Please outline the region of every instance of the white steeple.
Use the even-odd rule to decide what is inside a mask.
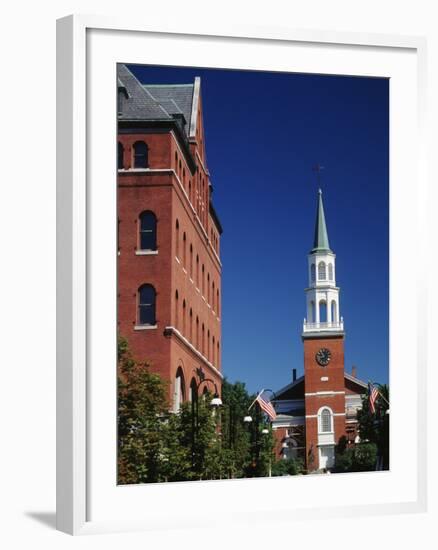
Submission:
[[[325,218],[321,189],[319,189],[313,248],[308,255],[308,288],[306,288],[307,317],[304,321],[303,328],[303,333],[331,333],[343,333],[343,320],[340,316],[339,303],[339,289],[336,285],[336,269],[335,264],[336,256],[330,248]]]

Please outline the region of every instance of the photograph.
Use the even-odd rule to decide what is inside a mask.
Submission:
[[[390,469],[389,274],[389,78],[132,64],[118,62],[114,114],[117,125],[117,154],[111,160],[117,173],[117,251],[117,366],[117,485],[382,471]]]

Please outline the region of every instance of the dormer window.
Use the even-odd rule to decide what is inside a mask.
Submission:
[[[124,101],[129,98],[126,88],[122,83],[123,82],[119,81],[117,99],[117,106],[119,116],[123,113],[123,109]]]

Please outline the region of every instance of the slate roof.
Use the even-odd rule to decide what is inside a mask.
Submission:
[[[142,86],[133,74],[129,70],[124,64],[118,64],[117,69],[118,74],[119,88],[122,88],[127,92],[121,103],[121,109],[119,112],[119,120],[172,120],[172,118],[159,102],[154,99]]]
[[[192,109],[194,88],[194,84],[154,85],[149,85],[147,84],[142,87],[171,115],[183,114],[185,119],[185,131],[188,136],[190,124]]]
[[[194,90],[194,84],[171,84],[159,85],[141,84],[128,68],[123,64],[117,64],[118,88],[126,92],[122,100],[119,115],[119,120],[175,121],[180,121],[183,114],[185,120],[184,131],[188,135],[190,124]]]

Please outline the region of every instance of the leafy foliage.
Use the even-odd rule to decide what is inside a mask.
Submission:
[[[282,459],[275,462],[272,467],[272,476],[277,476],[296,475],[302,473],[303,469],[303,462],[297,459],[289,458],[291,459]]]
[[[222,397],[224,404],[221,417],[221,426],[223,449],[225,457],[225,463],[227,467],[227,477],[232,478],[240,478],[245,476],[245,473],[251,462],[250,445],[251,447],[250,428],[243,422],[243,418],[248,414],[248,409],[253,399],[248,393],[243,382],[238,382],[231,384],[225,379],[222,386]]]
[[[210,405],[212,396],[208,393],[192,402],[184,403],[178,413],[170,413],[168,399],[168,384],[157,375],[151,372],[148,364],[134,361],[124,338],[120,338],[118,344],[118,484],[126,484],[228,478],[269,475],[271,465],[274,461],[274,440],[271,428],[266,424],[263,414],[255,406],[251,411],[254,420],[249,426],[242,422],[254,397],[249,395],[243,383],[239,382],[232,384],[225,380],[222,389],[223,409],[213,410]]]
[[[150,372],[148,365],[136,363],[132,358],[129,352],[126,340],[120,337],[118,347],[118,483],[141,483],[159,481],[166,476],[163,466],[163,446],[168,439],[167,435],[169,414],[167,399],[167,387],[159,376]]]
[[[336,449],[334,472],[348,472],[371,471],[375,470],[377,454],[377,447],[375,443],[360,443],[348,448],[344,448],[338,445]]]
[[[368,396],[363,396],[362,401],[362,409],[358,411],[358,429],[361,441],[374,443],[377,448],[377,455],[382,458],[382,469],[389,469],[389,415],[387,412],[389,408],[389,389],[387,384],[377,385],[380,394],[375,403],[375,414],[370,411]]]

